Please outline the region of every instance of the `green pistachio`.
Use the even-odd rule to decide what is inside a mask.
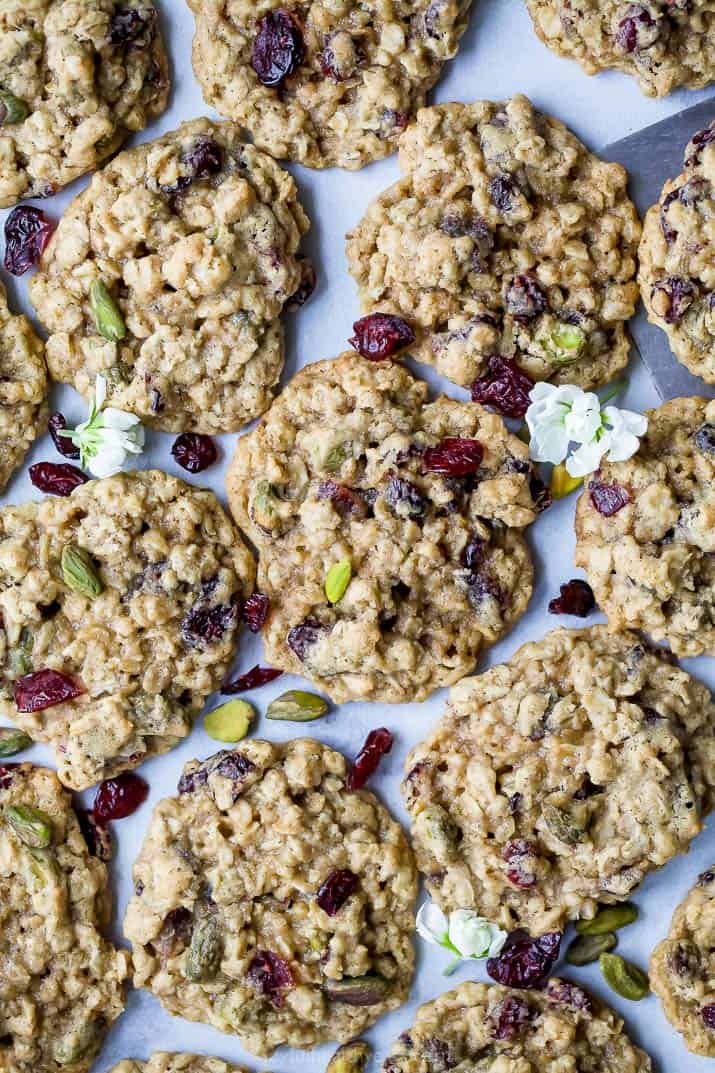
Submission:
[[[17,754],[32,746],[32,739],[25,733],[19,729],[3,727],[0,730],[0,758],[6,758]]]
[[[571,965],[582,966],[597,961],[602,953],[606,953],[614,949],[617,944],[617,936],[610,931],[599,935],[585,935],[577,937],[569,946],[566,955],[566,961]]]
[[[223,742],[234,743],[242,740],[247,734],[255,715],[255,710],[250,703],[244,700],[236,699],[225,703],[208,713],[204,720],[204,728],[206,732],[212,739]]]
[[[262,480],[257,482],[251,508],[252,518],[259,527],[269,532],[275,527],[277,520],[277,490],[268,480]]]
[[[269,704],[266,715],[269,719],[301,722],[314,720],[324,715],[328,710],[328,703],[321,697],[305,691],[297,690],[292,690],[284,693]]]
[[[43,849],[50,845],[53,835],[52,820],[47,814],[31,806],[21,805],[6,805],[3,810],[4,817],[23,843],[32,848]]]
[[[458,829],[445,809],[435,804],[426,806],[417,816],[415,822],[415,830],[427,844],[431,852],[440,863],[445,863],[453,857],[458,837]]]
[[[95,564],[90,554],[86,549],[72,545],[66,545],[63,549],[61,559],[61,566],[64,584],[69,588],[91,599],[102,593],[104,587],[99,575]]]
[[[618,994],[622,997],[633,1001],[637,1001],[643,998],[649,993],[650,989],[648,976],[639,968],[618,955],[610,953],[601,953],[599,960],[602,973],[607,984]]]
[[[94,280],[91,285],[89,294],[90,302],[90,308],[97,331],[105,338],[113,342],[118,342],[124,339],[127,333],[125,322],[119,309],[106,286],[102,280]]]
[[[542,809],[545,823],[553,835],[558,839],[568,845],[574,845],[581,841],[585,833],[584,829],[571,813],[547,802]]]
[[[342,465],[350,455],[345,445],[341,445],[333,448],[329,451],[325,459],[324,468],[329,472],[335,472],[340,469]]]
[[[215,916],[209,915],[195,921],[190,944],[185,956],[184,971],[187,978],[192,981],[197,982],[215,978],[219,969],[223,948],[223,939],[220,928]]]
[[[328,600],[331,604],[337,604],[343,597],[350,583],[352,576],[352,567],[349,558],[344,558],[330,567],[327,573],[325,583],[325,593]]]
[[[100,1039],[100,1022],[94,1019],[81,1024],[56,1043],[53,1050],[53,1059],[60,1065],[71,1065],[94,1051],[98,1046]]]
[[[9,672],[8,676],[11,680],[29,673],[32,669],[32,662],[31,657],[34,644],[34,636],[32,632],[26,628],[22,628],[18,644],[8,652],[8,668]]]
[[[638,908],[631,903],[623,903],[612,906],[602,907],[593,918],[576,921],[575,928],[580,935],[598,935],[618,930],[636,920],[638,916]]]
[[[586,341],[586,335],[582,329],[577,326],[559,322],[550,334],[547,346],[549,359],[560,364],[567,364],[578,359],[584,348]]]
[[[570,477],[563,462],[554,466],[552,470],[550,482],[550,490],[554,499],[558,499],[563,498],[570,494],[582,485],[584,481],[584,477]]]
[[[51,850],[28,849],[27,870],[34,886],[38,889],[42,889],[57,881],[61,875],[59,866]]]
[[[359,1041],[354,1041],[340,1047],[331,1058],[326,1069],[326,1073],[364,1073],[368,1061],[371,1055],[371,1049],[366,1043]]]
[[[8,91],[0,90],[0,127],[19,124],[25,120],[29,114],[30,109],[26,102]]]
[[[360,1007],[374,1006],[383,1001],[391,990],[391,985],[388,980],[376,974],[368,974],[362,977],[353,978],[345,977],[340,980],[331,980],[327,979],[323,985],[323,990],[330,1000],[337,1003]]]

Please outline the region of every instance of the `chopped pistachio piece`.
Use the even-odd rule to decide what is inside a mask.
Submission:
[[[649,977],[639,968],[618,955],[607,953],[602,953],[599,959],[601,970],[607,984],[618,994],[622,997],[636,1002],[644,997],[650,992]]]
[[[69,588],[91,599],[100,594],[104,587],[90,553],[85,549],[72,545],[68,545],[63,548],[61,559],[61,565],[64,583]]]
[[[100,1025],[97,1020],[93,1019],[81,1024],[56,1043],[53,1052],[53,1059],[60,1065],[72,1065],[95,1050],[98,1046],[100,1039]]]
[[[337,1003],[360,1007],[365,1007],[379,1004],[385,999],[391,988],[390,981],[376,974],[367,974],[362,977],[353,978],[345,977],[339,980],[326,980],[323,986],[323,990],[330,1000]]]
[[[552,471],[550,483],[550,491],[554,499],[558,499],[566,497],[582,485],[584,481],[584,477],[571,477],[566,468],[565,463],[561,462],[554,466]]]
[[[578,966],[589,964],[599,960],[601,954],[613,950],[617,944],[617,936],[612,932],[607,932],[599,935],[586,935],[578,936],[570,945],[566,953],[566,959],[567,963]]]
[[[204,721],[204,727],[207,733],[212,739],[223,742],[234,743],[244,739],[255,716],[255,710],[249,702],[236,698],[221,705],[207,714]]]
[[[578,359],[586,343],[586,335],[582,329],[576,326],[560,322],[553,330],[549,338],[549,357],[560,364],[566,364]]]
[[[581,841],[585,833],[584,828],[571,813],[550,803],[546,803],[543,808],[543,814],[544,820],[550,832],[558,839],[568,845],[574,845]]]
[[[118,342],[124,339],[127,333],[125,322],[119,309],[106,286],[102,280],[94,280],[90,287],[90,308],[97,331],[105,338],[113,342]]]
[[[328,600],[331,604],[337,604],[343,597],[350,583],[352,576],[352,567],[349,558],[344,558],[330,567],[327,573],[325,583],[325,593]]]
[[[602,907],[593,918],[576,921],[575,928],[580,935],[598,935],[617,930],[635,921],[638,916],[638,909],[634,904],[625,902],[617,905]]]
[[[326,1069],[326,1073],[363,1073],[372,1052],[368,1044],[361,1041],[354,1041],[340,1047],[331,1058]]]
[[[6,758],[17,754],[28,748],[32,745],[32,740],[29,735],[18,729],[3,727],[0,730],[0,758]]]
[[[189,947],[186,954],[184,968],[185,974],[188,979],[196,982],[215,978],[219,969],[223,947],[223,940],[217,920],[214,916],[209,915],[195,922]]]
[[[269,704],[266,714],[267,718],[277,720],[284,720],[301,722],[314,720],[324,715],[328,710],[328,703],[320,696],[302,690],[292,690],[284,693]]]
[[[8,805],[4,807],[3,813],[6,820],[23,843],[32,848],[43,849],[50,845],[53,835],[52,820],[47,814],[31,806],[21,805]]]
[[[10,125],[15,125],[24,121],[29,114],[30,109],[26,102],[8,91],[0,90],[0,127]]]

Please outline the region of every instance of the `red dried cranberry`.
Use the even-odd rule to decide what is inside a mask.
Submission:
[[[697,289],[692,280],[681,277],[671,276],[657,282],[652,289],[652,297],[658,292],[664,293],[667,300],[667,309],[663,316],[666,323],[671,324],[678,324],[694,300],[697,294]]]
[[[112,856],[112,846],[111,833],[108,827],[99,821],[93,811],[84,809],[75,809],[79,824],[90,854],[105,862],[110,861]]]
[[[450,476],[465,476],[476,472],[479,468],[483,459],[484,452],[481,443],[474,439],[455,437],[449,437],[444,439],[435,447],[425,450],[423,456],[423,468],[427,471]]]
[[[660,32],[658,25],[646,8],[637,4],[631,4],[626,11],[626,16],[619,23],[615,35],[615,44],[622,52],[629,53],[647,48],[653,45],[659,36]]]
[[[197,138],[193,145],[186,152],[183,157],[184,162],[190,167],[194,180],[206,178],[221,172],[223,165],[223,149],[212,139],[205,135]]]
[[[182,637],[185,643],[192,647],[214,643],[222,639],[225,634],[236,627],[239,615],[238,608],[235,604],[206,608],[199,603],[192,608],[182,620],[181,629]]]
[[[688,147],[691,151],[685,162],[686,166],[691,166],[699,161],[700,154],[705,147],[715,140],[715,123],[709,127],[702,130],[696,133],[691,140]]]
[[[553,1002],[558,1003],[579,1011],[591,1012],[593,1005],[591,997],[581,988],[566,981],[558,980],[550,980],[546,989],[546,996]]]
[[[663,200],[660,210],[660,223],[662,232],[667,243],[671,244],[677,239],[677,232],[670,224],[667,217],[668,210],[673,201],[678,199],[679,190],[677,189],[670,192]]]
[[[502,851],[502,858],[508,865],[506,872],[507,879],[515,886],[521,889],[528,889],[536,885],[537,880],[533,868],[538,856],[536,846],[530,841],[523,839],[515,839],[506,843]]]
[[[602,516],[609,517],[614,515],[630,502],[630,496],[627,490],[618,484],[605,484],[597,480],[589,482],[589,496],[594,507]]]
[[[271,87],[279,87],[302,63],[305,56],[305,48],[301,30],[297,22],[287,10],[281,8],[268,12],[258,23],[258,31],[254,40],[252,55],[252,66],[260,81],[265,85]]]
[[[257,665],[247,672],[239,676],[232,681],[225,681],[222,687],[222,692],[226,694],[241,693],[252,689],[257,688],[270,682],[281,676],[283,672],[274,668],[264,667]]]
[[[507,289],[505,299],[506,310],[518,321],[523,323],[535,318],[545,311],[547,307],[547,298],[533,276],[526,274],[515,276]]]
[[[134,813],[145,800],[148,795],[149,789],[148,784],[139,776],[130,772],[124,772],[117,776],[106,780],[101,783],[96,794],[93,807],[95,816],[100,823],[126,818]]]
[[[485,600],[491,599],[496,601],[502,611],[506,608],[508,601],[502,588],[490,574],[488,570],[482,569],[481,571],[470,576],[467,580],[468,589],[467,596],[470,604],[476,611],[481,611]]]
[[[543,512],[552,505],[553,499],[551,492],[539,475],[533,472],[529,479],[529,486],[531,497],[538,512]]]
[[[711,870],[707,870],[699,875],[698,880],[698,885],[703,886],[709,885],[715,881],[715,872]]]
[[[208,771],[204,768],[200,768],[192,772],[182,774],[177,785],[177,790],[180,795],[193,792],[200,786],[206,784],[208,777]]]
[[[234,751],[226,754],[217,765],[215,769],[216,773],[235,782],[243,782],[249,773],[255,769],[255,765],[242,753],[238,751]]]
[[[402,318],[391,314],[377,312],[362,317],[353,324],[354,336],[349,339],[349,343],[367,360],[380,361],[391,357],[415,341],[414,329]]]
[[[29,467],[29,474],[32,484],[42,492],[60,496],[68,496],[78,487],[88,480],[87,476],[77,467],[64,463],[60,464],[47,462],[40,462]]]
[[[259,592],[254,592],[245,602],[243,606],[243,618],[251,632],[256,633],[260,632],[267,620],[270,603],[268,596]]]
[[[488,360],[487,371],[472,384],[471,397],[474,402],[493,407],[496,411],[504,416],[515,418],[522,418],[530,404],[529,392],[534,388],[534,382],[517,364],[512,358],[494,354]]]
[[[14,770],[20,765],[10,762],[0,765],[0,789],[7,789],[11,784],[14,778]]]
[[[171,454],[180,466],[191,473],[197,473],[203,471],[214,463],[219,455],[216,446],[210,436],[196,433],[183,433],[177,437],[171,449]]]
[[[193,928],[193,913],[185,907],[179,906],[168,913],[164,918],[160,932],[153,944],[163,960],[179,955],[189,944]]]
[[[248,979],[257,989],[261,993],[268,998],[276,1008],[280,1008],[284,1001],[283,991],[293,986],[293,977],[288,963],[271,951],[262,951],[258,950],[252,960],[248,970]]]
[[[305,304],[310,298],[314,292],[317,284],[317,278],[315,270],[311,262],[306,259],[301,259],[301,281],[298,287],[288,300],[286,304],[286,308],[288,312],[295,312]]]
[[[471,571],[476,572],[482,567],[486,554],[487,542],[479,536],[473,536],[466,546],[462,556],[462,560],[465,567]]]
[[[52,669],[43,669],[20,677],[13,682],[13,694],[17,710],[24,713],[33,713],[74,699],[83,694],[85,690],[66,674]]]
[[[715,425],[709,423],[705,423],[698,428],[693,436],[695,446],[704,453],[715,454]]]
[[[319,889],[316,898],[317,903],[329,917],[334,917],[356,890],[359,882],[357,875],[347,869],[342,869],[333,872],[328,876]]]
[[[520,930],[512,933],[498,958],[487,959],[486,967],[488,975],[497,982],[512,988],[530,988],[536,986],[547,977],[559,954],[562,933],[556,932],[548,933],[535,940],[525,932]]]
[[[523,802],[523,794],[516,792],[509,796],[508,802],[509,812],[513,815],[519,811]]]
[[[701,1016],[704,1023],[709,1029],[715,1029],[715,1004],[709,1004],[702,1007],[701,1012]]]
[[[493,203],[500,213],[505,214],[509,213],[513,206],[513,200],[515,193],[515,188],[514,183],[510,176],[504,174],[496,176],[489,181],[489,194]]]
[[[16,276],[20,276],[38,264],[56,225],[47,218],[42,210],[29,206],[18,206],[9,215],[5,224],[5,237],[6,243],[4,259],[4,266],[7,271]]]
[[[494,1026],[494,1038],[500,1040],[511,1040],[521,1035],[531,1019],[532,1012],[526,1002],[518,997],[509,995],[491,1011],[491,1019]]]
[[[410,518],[417,519],[424,517],[426,510],[426,501],[416,486],[411,482],[398,477],[392,477],[388,482],[384,497],[386,502],[397,515],[406,516]]]
[[[380,763],[382,756],[390,752],[393,744],[393,737],[390,731],[385,728],[379,728],[370,732],[347,777],[346,784],[349,790],[354,791],[362,788],[370,776],[375,773]]]
[[[55,447],[59,453],[66,457],[76,459],[80,459],[80,449],[67,437],[59,435],[60,431],[65,431],[68,427],[65,417],[59,412],[55,412],[50,417],[48,421],[48,428]]]
[[[367,511],[366,503],[362,497],[347,486],[330,479],[321,483],[317,490],[317,498],[322,499],[329,499],[337,512],[343,516],[351,515],[364,516]]]
[[[287,635],[287,644],[301,662],[305,661],[309,650],[327,631],[327,627],[323,626],[314,619],[306,619],[305,621],[290,629]]]
[[[573,579],[560,586],[560,596],[551,600],[548,606],[549,612],[553,614],[565,614],[585,618],[595,609],[596,605],[593,591],[588,583],[580,579]]]
[[[136,9],[124,8],[117,11],[112,17],[110,23],[110,42],[114,45],[122,45],[136,42],[148,27],[152,33],[155,20],[155,14],[151,12],[151,19],[148,19]]]
[[[431,1073],[445,1073],[457,1066],[458,1062],[452,1047],[447,1041],[437,1037],[427,1037],[422,1043],[420,1049],[420,1058],[427,1063],[426,1069]],[[413,1047],[413,1042],[410,1036],[406,1033],[400,1038],[409,1050]],[[383,1066],[383,1073],[397,1073],[397,1066],[392,1070],[389,1058]],[[420,1068],[424,1068],[422,1062],[420,1062]]]

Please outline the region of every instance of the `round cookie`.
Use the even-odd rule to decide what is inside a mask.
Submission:
[[[518,95],[505,102],[454,103],[423,109],[400,141],[399,158],[404,177],[377,198],[347,238],[349,268],[358,285],[362,310],[399,314],[409,322],[417,338],[409,353],[466,387],[484,372],[491,355],[511,356],[531,378],[591,388],[610,380],[628,361],[629,344],[624,325],[634,311],[638,293],[635,277],[640,224],[626,189],[627,176],[622,166],[598,160],[561,122],[537,112],[526,97]]]
[[[382,1068],[384,1073],[428,1073],[455,1068],[477,1072],[550,1073],[559,1070],[587,1070],[596,1073],[652,1073],[650,1058],[631,1042],[617,1014],[576,985],[553,977],[542,990],[512,990],[498,985],[467,982],[419,1008],[413,1025],[398,1038]]]
[[[289,383],[256,430],[240,439],[226,479],[229,502],[237,522],[259,551],[258,589],[271,598],[271,611],[263,631],[266,659],[278,668],[307,677],[337,701],[361,698],[391,702],[418,701],[471,671],[484,644],[496,642],[525,610],[532,591],[532,565],[521,530],[534,520],[542,487],[529,463],[527,447],[507,430],[500,418],[477,406],[442,396],[430,403],[427,387],[397,362],[371,363],[351,352],[307,366]],[[460,451],[450,441],[477,439],[475,462],[457,477],[437,469]],[[349,559],[351,580],[343,596],[330,602],[325,589],[328,569]]]
[[[133,946],[136,986],[150,988],[170,1013],[237,1034],[250,1053],[269,1055],[281,1044],[308,1049],[327,1040],[347,1041],[406,1000],[413,971],[413,905],[418,884],[413,857],[400,826],[370,792],[346,789],[346,758],[316,741],[301,738],[283,744],[254,740],[185,767],[178,786],[179,796],[159,803],[134,870],[135,890],[123,927]]]
[[[652,988],[660,998],[669,1021],[683,1037],[690,1052],[715,1058],[715,991],[712,986],[715,972],[715,869],[703,873],[674,913],[667,938],[656,947],[651,958],[649,975]]]
[[[121,0],[42,0],[29,4],[22,0],[0,0],[0,150],[0,207],[8,207],[23,198],[47,197],[95,167],[113,154],[130,134],[141,130],[166,109],[169,92],[168,64],[153,0],[137,0],[129,7]]]
[[[709,383],[715,383],[715,250],[711,221],[715,208],[715,123],[692,138],[686,149],[683,171],[677,178],[666,183],[658,203],[650,208],[646,216],[639,252],[639,284],[649,320],[665,331],[673,353],[689,370]],[[713,14],[715,36],[715,3]]]
[[[587,74],[592,75],[609,68],[618,69],[634,77],[643,93],[651,97],[662,97],[681,85],[695,90],[708,85],[715,77],[715,4],[710,0],[651,0],[638,4],[613,0],[526,0],[536,32],[543,42],[557,54],[578,61]]]
[[[715,705],[707,688],[631,633],[614,635],[601,626],[579,631],[555,630],[540,641],[524,645],[508,662],[459,683],[451,692],[446,713],[429,738],[410,753],[402,792],[412,820],[413,846],[430,894],[443,910],[472,909],[509,930],[522,926],[535,935],[563,929],[569,920],[593,917],[600,903],[612,904],[626,899],[648,872],[685,850],[702,828],[701,817],[712,808],[715,789]]]
[[[111,905],[106,866],[89,852],[70,798],[51,770],[28,764],[0,766],[0,964],[0,1066],[4,1073],[84,1073],[90,1067],[111,1024],[124,1009],[124,982],[130,972],[130,957],[127,951],[115,949],[101,934],[109,924]]]
[[[158,139],[118,155],[69,206],[45,251],[29,292],[49,336],[46,353],[50,375],[91,397],[97,372],[108,377],[110,404],[138,415],[147,424],[164,431],[233,432],[268,407],[283,366],[283,330],[278,318],[286,302],[300,286],[304,266],[296,252],[308,225],[293,179],[268,156],[242,141],[236,125],[197,119]],[[103,282],[120,317],[117,325],[99,323],[92,306],[92,287]]]
[[[42,343],[35,333],[28,319],[22,315],[12,315],[8,307],[5,288],[0,282],[0,493],[4,489],[12,474],[22,463],[35,438],[43,431],[47,417],[47,374]]]
[[[0,511],[0,666],[4,672],[0,689],[0,714],[21,727],[36,740],[49,742],[55,747],[61,780],[77,790],[137,765],[148,756],[165,752],[188,734],[207,697],[218,687],[230,664],[239,627],[241,602],[253,591],[254,559],[212,493],[199,490],[158,470],[127,473],[81,485],[68,498],[54,497]],[[81,690],[80,695],[34,712],[19,709],[31,707],[38,673],[49,671],[62,673]]]
[[[471,0],[312,0],[234,0],[228,5],[222,0],[188,0],[197,21],[192,55],[194,70],[209,104],[250,130],[256,144],[278,158],[287,158],[315,168],[338,166],[352,170],[395,152],[398,138],[439,77],[443,64],[454,56],[467,25]]]
[[[194,1054],[155,1052],[148,1061],[132,1060],[122,1060],[109,1073],[246,1073],[242,1068],[228,1063],[218,1058]]]
[[[637,454],[626,462],[603,462],[578,501],[576,513],[576,564],[585,570],[598,602],[613,629],[631,628],[644,630],[657,641],[666,640],[677,657],[715,654],[715,557],[715,529],[715,403],[694,397],[675,399],[647,413],[648,427]]]

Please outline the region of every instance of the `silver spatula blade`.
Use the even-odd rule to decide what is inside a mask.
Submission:
[[[641,216],[658,200],[662,187],[669,178],[675,178],[682,169],[685,147],[694,133],[708,125],[715,117],[715,97],[607,146],[600,154],[603,158],[621,163],[629,173],[629,190]],[[644,310],[640,305],[637,314],[629,324],[631,334],[642,359],[649,370],[661,397],[665,400],[676,397],[698,395],[708,398],[715,398],[715,388],[689,372],[672,354],[666,334],[659,328],[648,323]]]

